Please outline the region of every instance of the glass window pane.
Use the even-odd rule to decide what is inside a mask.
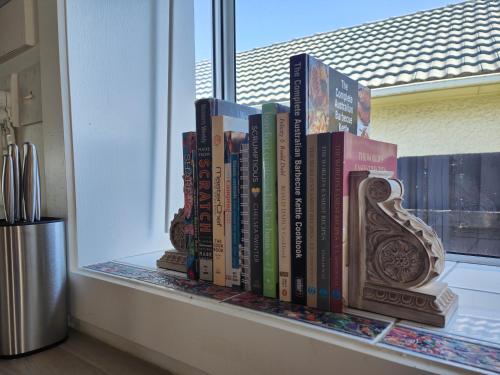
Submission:
[[[195,50],[196,72],[196,99],[212,96],[212,67],[211,63],[212,51],[212,0],[194,0],[195,24]]]
[[[498,23],[490,4],[477,2],[460,3],[447,0],[428,0],[416,2],[370,1],[339,2],[315,0],[306,2],[295,0],[286,1],[236,0],[236,50],[237,102],[255,106],[270,101],[289,103],[289,57],[298,53],[307,52],[351,77],[372,88],[372,138],[398,144],[399,154],[398,176],[405,182],[406,196],[405,206],[432,226],[440,236],[448,252],[500,257],[500,199],[498,195],[500,180],[500,86],[478,83],[465,87],[456,80],[453,86],[444,89],[439,85],[446,79],[459,79],[500,72],[497,39],[482,26],[486,22]],[[399,88],[390,94],[387,88]],[[426,86],[417,90],[418,83]]]

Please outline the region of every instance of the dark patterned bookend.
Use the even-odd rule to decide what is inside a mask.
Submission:
[[[185,245],[184,226],[184,210],[182,207],[174,217],[170,225],[170,240],[175,250],[167,250],[161,258],[157,262],[158,267],[170,270],[186,273],[187,271],[187,254]]]
[[[442,243],[433,229],[403,208],[401,204],[403,199],[403,185],[401,181],[391,178],[391,174],[386,172],[363,172],[350,173],[349,232],[349,265],[348,269],[349,289],[348,301],[351,307],[427,324],[444,327],[455,311],[458,305],[458,297],[448,287],[446,283],[434,281],[444,268],[445,253]]]

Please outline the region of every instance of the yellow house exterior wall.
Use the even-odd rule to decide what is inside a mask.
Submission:
[[[473,91],[463,92],[459,95],[444,91],[425,96],[420,95],[385,98],[374,98],[372,106],[372,127],[371,138],[397,144],[399,156],[412,156],[472,153],[500,152],[500,91],[489,89],[487,94],[477,94],[483,90],[477,88]]]

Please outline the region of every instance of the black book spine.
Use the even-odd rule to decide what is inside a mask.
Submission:
[[[307,174],[306,165],[306,127],[307,115],[306,111],[307,89],[307,54],[293,56],[290,60],[290,95],[291,99],[290,118],[290,191],[291,233],[291,245],[292,255],[291,259],[292,283],[292,302],[305,305],[307,301],[306,290],[306,261],[307,257],[306,240],[306,215],[307,211],[306,202],[306,178]]]
[[[198,223],[197,228],[199,267],[199,279],[207,281],[213,281],[213,269],[212,260],[213,256],[212,231],[212,157],[211,130],[211,118],[213,101],[209,99],[197,101],[195,106],[196,112],[197,154],[197,186],[198,198],[197,203]]]
[[[249,212],[250,230],[250,253],[251,259],[250,263],[251,277],[251,289],[254,293],[263,294],[263,279],[262,258],[263,252],[262,229],[262,158],[261,154],[262,138],[261,128],[262,122],[261,115],[251,115],[249,118],[249,186],[250,190],[249,203],[250,208]]]
[[[317,284],[318,288],[317,303],[318,308],[327,311],[330,309],[330,218],[330,177],[331,167],[330,163],[331,153],[331,133],[323,133],[318,136],[317,176],[318,180],[317,185],[317,203],[318,207],[317,212],[317,226],[318,224],[317,239],[318,258],[317,267]]]

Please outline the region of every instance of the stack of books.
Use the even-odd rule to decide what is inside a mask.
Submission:
[[[387,170],[396,173],[397,149],[395,145],[369,139],[371,90],[306,54],[291,57],[290,64],[290,106],[277,103],[264,104],[260,109],[210,98],[196,101],[196,132],[183,133],[185,207],[184,211],[188,274],[190,278],[208,281],[218,285],[250,291],[268,297],[339,313],[347,302],[347,250],[348,174],[354,170]]]

